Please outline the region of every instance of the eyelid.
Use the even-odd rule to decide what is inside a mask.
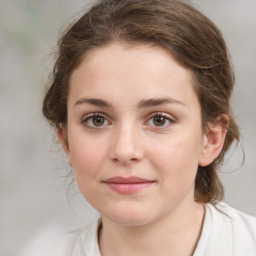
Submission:
[[[83,116],[81,121],[82,125],[83,125],[88,128],[93,129],[100,129],[106,127],[106,125],[100,126],[99,127],[95,126],[91,126],[87,124],[86,123],[87,120],[94,117],[98,116],[103,117],[109,124],[107,125],[111,124],[110,118],[105,114],[101,112],[92,112],[94,113],[90,113]]]
[[[176,118],[171,115],[165,112],[156,111],[158,112],[154,112],[148,115],[145,122],[144,123],[145,126],[149,126],[154,128],[156,130],[163,130],[170,127],[172,124],[176,122]],[[101,129],[112,124],[112,121],[111,121],[109,116],[104,113],[100,112],[91,112],[93,113],[89,113],[83,116],[81,122],[84,126],[90,129]],[[108,124],[106,124],[102,126],[98,126],[88,125],[86,122],[87,120],[97,116],[103,117],[106,120]],[[169,120],[170,123],[167,125],[162,126],[150,125],[149,122],[154,116],[161,116],[165,118],[167,119],[165,120]]]
[[[100,112],[90,112],[90,113],[83,115],[82,119],[84,120],[84,119],[94,116],[101,116],[107,118],[109,118],[108,115],[104,114],[106,113]]]
[[[152,126],[154,129],[158,130],[162,130],[168,128],[174,123],[176,122],[176,119],[171,115],[164,112],[154,112],[150,114],[147,119],[145,123],[147,124],[151,118],[155,117],[156,116],[160,116],[164,117],[171,122],[169,123],[171,124],[164,126]],[[150,126],[152,125],[148,125]]]
[[[159,116],[157,115],[165,117],[168,119],[169,119],[174,122],[176,121],[175,117],[172,116],[172,115],[165,112],[164,112],[156,111],[158,112],[154,112],[150,114],[149,115],[147,119],[149,119],[155,116]]]

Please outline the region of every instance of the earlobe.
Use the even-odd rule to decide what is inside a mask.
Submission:
[[[71,167],[72,165],[72,164],[70,156],[69,146],[67,136],[66,132],[67,133],[66,129],[64,128],[62,124],[60,124],[60,125],[57,129],[57,135],[60,142],[65,153],[67,158],[70,165]]]
[[[206,166],[210,164],[217,158],[221,151],[224,144],[226,134],[229,121],[229,120],[228,116],[223,114],[224,115],[220,115],[217,119],[216,122],[208,124],[206,133],[203,136],[201,155],[200,154],[199,165],[202,166]]]

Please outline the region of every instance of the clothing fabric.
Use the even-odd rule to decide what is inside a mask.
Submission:
[[[256,217],[250,216],[235,209],[224,203],[220,203],[215,206],[208,204],[206,206],[206,212],[202,232],[196,249],[193,256],[256,256]]]
[[[194,253],[193,256],[256,256],[256,217],[251,216],[241,212],[224,203],[218,203],[217,205],[207,204],[205,206],[205,215],[201,235]],[[60,243],[57,244],[53,254],[47,254],[47,256],[101,256],[98,244],[98,230],[101,224],[101,219],[99,218],[94,220],[89,227],[82,232],[70,234],[62,239]]]
[[[220,203],[215,206],[208,204],[205,205],[205,216],[201,235],[193,256],[256,256],[256,218],[243,213],[235,209],[224,203]],[[71,256],[101,256],[98,245],[98,228],[101,222],[100,219],[93,223],[87,230],[83,231],[76,241],[76,242],[72,251]]]

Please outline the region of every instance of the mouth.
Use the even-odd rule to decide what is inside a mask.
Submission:
[[[140,191],[150,186],[156,182],[152,180],[149,180],[138,177],[133,176],[129,177],[113,177],[108,179],[102,182],[105,184],[115,191],[122,194],[132,194]]]

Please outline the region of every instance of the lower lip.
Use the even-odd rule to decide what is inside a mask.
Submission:
[[[123,194],[130,194],[138,192],[148,187],[154,183],[155,182],[144,182],[142,183],[106,183],[109,187],[115,191],[120,193]]]

